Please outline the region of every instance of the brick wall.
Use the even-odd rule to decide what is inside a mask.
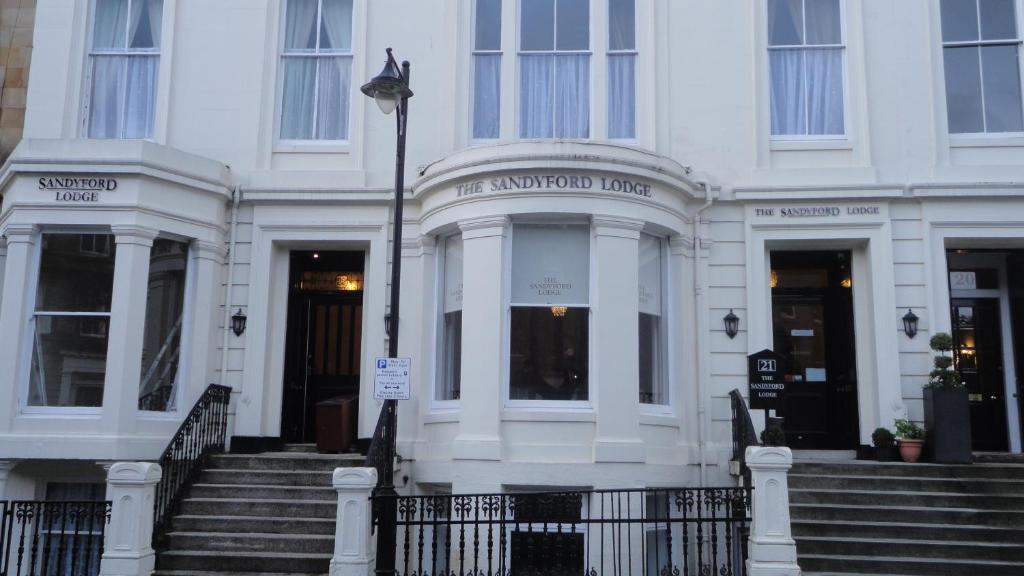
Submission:
[[[29,65],[31,58],[36,0],[0,0],[0,90],[0,158],[0,162],[4,161],[20,140],[23,132]]]

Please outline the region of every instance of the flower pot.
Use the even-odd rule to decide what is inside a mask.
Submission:
[[[925,388],[924,393],[925,427],[928,432],[928,452],[932,461],[939,463],[969,463],[973,461],[972,450],[971,427],[968,394],[965,387],[957,388]]]
[[[919,460],[923,447],[924,441],[919,439],[899,439],[899,448],[900,454],[904,462],[909,463],[915,463]]]

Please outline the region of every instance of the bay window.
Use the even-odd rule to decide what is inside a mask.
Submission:
[[[639,285],[638,289],[639,307],[639,388],[640,402],[644,404],[667,405],[669,401],[663,364],[664,358],[663,300],[662,295],[663,271],[663,244],[662,239],[642,233],[639,243]]]
[[[186,272],[188,257],[188,244],[168,239],[156,239],[151,247],[138,407],[140,411],[175,411],[179,385],[179,369],[185,302]]]
[[[941,16],[948,126],[950,133],[999,133],[1024,131],[1019,54],[1021,42],[1017,26],[1016,0],[941,0]]]
[[[281,57],[281,87],[280,140],[315,140],[338,141],[347,140],[349,136],[349,114],[351,87],[352,49],[352,0],[288,0],[285,13],[284,30],[284,44]]]
[[[95,0],[88,68],[86,137],[101,139],[140,139],[151,138],[153,134],[160,55],[163,0]]]
[[[443,291],[441,339],[442,346],[438,385],[435,391],[435,401],[459,400],[461,393],[462,310],[463,290],[463,244],[461,236],[453,235],[444,239],[443,266]]]
[[[587,225],[546,225],[518,224],[513,227],[512,252],[510,330],[510,400],[586,401],[589,397],[588,367],[589,357],[589,275],[590,231]]]

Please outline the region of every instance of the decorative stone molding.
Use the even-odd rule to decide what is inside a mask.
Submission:
[[[228,253],[228,249],[219,243],[211,242],[195,239],[190,244],[190,250],[195,258],[210,260],[219,264],[223,263]]]
[[[0,500],[7,500],[7,494],[6,489],[11,470],[18,464],[18,460],[0,460]]]
[[[373,573],[374,552],[373,544],[376,540],[371,537],[372,519],[370,496],[377,483],[377,471],[373,468],[354,468],[344,467],[335,469],[332,476],[332,484],[338,495],[338,499],[334,554],[330,562],[329,576],[368,576]]]
[[[38,227],[32,224],[14,223],[10,223],[1,231],[6,240],[8,246],[12,244],[21,243],[32,244],[34,241]]]
[[[134,244],[142,246],[152,246],[154,240],[159,235],[159,231],[149,228],[139,226],[127,225],[115,225],[110,228],[115,236],[115,244]]]
[[[748,547],[747,576],[800,576],[801,571],[797,563],[796,545],[792,538],[789,507],[787,472],[792,467],[792,453],[788,447],[763,447],[751,446],[746,449],[746,462],[751,471],[752,491],[752,519]]]
[[[458,225],[463,234],[463,240],[496,236],[504,236],[512,220],[507,216],[499,216],[497,217],[485,217],[459,221]]]
[[[644,222],[636,219],[613,216],[599,215],[594,215],[591,219],[595,236],[606,236],[637,240],[640,238],[640,233],[644,227]]]
[[[107,477],[107,499],[112,502],[112,515],[105,539],[104,551],[101,561],[100,576],[142,576],[151,574],[155,565],[155,553],[151,545],[153,533],[155,488],[163,473],[159,464],[143,462],[119,462],[110,467]]]

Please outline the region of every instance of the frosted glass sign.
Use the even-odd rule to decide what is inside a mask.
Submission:
[[[444,313],[462,310],[463,290],[463,242],[461,236],[451,236],[445,240],[444,265]]]
[[[589,229],[585,226],[561,226],[517,225],[514,229],[512,256],[512,300],[513,304],[538,305],[586,305],[589,301]]]
[[[639,312],[652,315],[661,315],[661,241],[656,237],[644,234],[639,241],[639,285],[638,289],[639,305]]]

